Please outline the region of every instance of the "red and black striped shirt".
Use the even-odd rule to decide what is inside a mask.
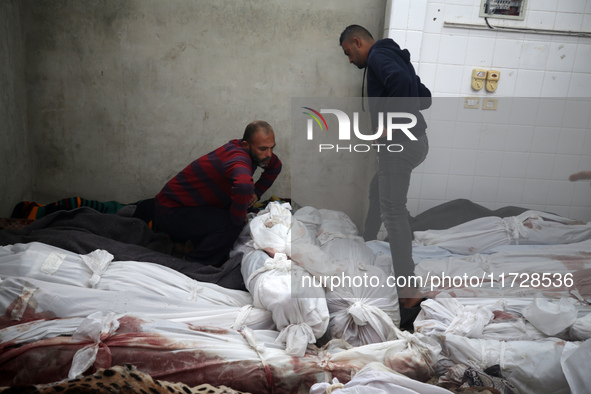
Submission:
[[[264,169],[258,181],[254,183],[252,176],[256,169],[253,165],[247,149],[240,146],[241,140],[235,139],[192,162],[167,183],[156,197],[158,203],[165,207],[210,206],[229,209],[232,215],[233,222],[237,225],[244,223],[249,203],[254,193],[259,197],[271,186],[281,171],[282,163],[274,153],[269,163]]]

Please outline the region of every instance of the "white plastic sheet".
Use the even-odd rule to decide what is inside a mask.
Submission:
[[[291,231],[288,233],[290,245],[287,249],[290,258],[293,254],[294,245],[310,244],[315,246],[319,244],[317,240],[304,224],[296,218],[294,216],[291,223]]]
[[[257,216],[250,221],[250,232],[256,249],[261,249],[272,255],[276,253],[283,253],[289,255],[291,254],[289,250],[291,223],[292,219],[291,206],[287,203],[270,202],[265,211],[261,211]]]
[[[18,323],[47,318],[56,318],[85,317],[94,312],[101,311],[105,313],[129,314],[173,321],[190,323],[196,325],[208,325],[229,328],[237,324],[244,325],[257,329],[274,329],[274,325],[270,312],[248,305],[241,307],[214,305],[205,305],[197,301],[182,299],[174,299],[156,294],[138,293],[131,290],[112,291],[71,286],[57,283],[44,282],[33,279],[11,277],[0,282],[0,310],[4,310],[11,318],[10,322],[2,322],[5,326]]]
[[[371,265],[375,264],[376,257],[373,251],[365,243],[362,239],[354,238],[355,239],[347,238],[337,238],[324,244],[321,249],[337,261],[342,261],[347,263],[346,266],[356,266],[360,264]]]
[[[397,291],[396,286],[388,282],[386,273],[379,267],[375,266],[377,258],[372,249],[368,247],[364,241],[356,238],[336,238],[322,245],[322,250],[337,261],[345,266],[344,275],[331,277],[331,285],[327,294],[327,302],[331,315],[330,331],[333,338],[342,338],[352,345],[356,346],[385,341],[393,339],[394,333],[393,326],[399,326],[400,318]],[[391,265],[391,257],[387,255],[387,264]]]
[[[243,258],[241,269],[247,288],[253,296],[255,306],[271,311],[277,329],[281,331],[277,341],[286,344],[287,353],[296,356],[303,356],[309,343],[314,343],[326,332],[329,321],[329,313],[326,303],[324,288],[313,286],[305,288],[300,286],[302,276],[308,278],[307,283],[312,284],[312,277],[300,267],[294,264],[283,253],[278,253],[272,258],[262,251],[255,251]]]
[[[96,250],[86,255],[81,255],[52,246],[35,242],[27,244],[18,244],[0,248],[0,278],[21,277],[52,283],[114,291],[131,291],[138,293],[168,297],[172,300],[178,299],[197,302],[201,305],[220,305],[240,307],[253,303],[249,292],[224,288],[216,284],[197,281],[173,269],[154,263],[130,261],[121,261],[113,262],[113,255],[103,250]]]
[[[399,326],[400,318],[396,287],[387,286],[385,275],[377,266],[363,265],[349,267],[342,278],[338,278],[341,283],[326,294],[327,303],[330,313],[330,333],[333,338],[342,338],[352,345],[357,346],[386,341],[395,339],[395,327]]]
[[[397,367],[407,371],[422,370],[423,377],[428,376],[439,351],[439,347],[422,341],[410,334],[400,333],[400,339],[388,342],[352,348],[342,341],[332,341],[321,349],[310,347],[304,358],[295,358],[275,344],[278,332],[272,331],[253,331],[247,328],[237,331],[211,327],[198,327],[165,320],[125,315],[118,318],[119,328],[113,332],[111,326],[100,319],[92,330],[82,329],[88,320],[83,319],[80,330],[89,333],[77,339],[70,337],[57,337],[37,342],[30,342],[18,348],[14,346],[0,354],[0,368],[7,373],[0,375],[0,385],[35,384],[49,376],[57,381],[65,378],[69,372],[68,357],[73,357],[78,350],[100,343],[100,348],[109,354],[109,360],[97,357],[93,368],[109,366],[110,362],[135,364],[142,371],[157,379],[180,381],[191,386],[206,382],[215,385],[226,385],[242,391],[255,392],[304,392],[314,383],[336,378],[345,383],[368,363],[378,362],[398,372]],[[54,363],[56,352],[60,352],[61,363]],[[53,319],[50,324],[59,325],[59,321]]]
[[[579,346],[575,343],[569,342],[554,338],[550,338],[534,341],[512,341],[481,339],[473,339],[455,335],[446,335],[441,338],[442,352],[455,362],[464,364],[483,370],[496,364],[500,365],[502,375],[523,394],[569,394],[570,392],[568,384],[560,364],[563,350],[572,346]]]
[[[394,272],[393,265],[390,248],[389,244],[383,241],[379,241],[373,240],[365,243],[368,248],[374,253],[375,259],[373,265],[378,267],[388,276],[394,276]]]
[[[525,318],[539,330],[549,336],[553,336],[565,331],[574,324],[577,318],[577,311],[573,303],[574,299],[561,298],[558,302],[553,302],[543,298],[536,298],[532,303],[523,309],[522,313]]]
[[[574,295],[578,298],[585,301],[591,305],[591,268],[584,268],[582,267],[573,273],[574,287],[571,292]]]
[[[477,254],[469,256],[455,256],[442,259],[427,259],[419,262],[415,267],[415,274],[421,276],[426,283],[424,290],[444,290],[450,288],[457,295],[492,297],[532,297],[541,292],[545,295],[553,298],[570,297],[570,287],[575,281],[575,273],[586,268],[591,268],[591,260],[586,257],[591,251],[591,241],[587,240],[579,243],[560,245],[549,245],[532,248],[502,251],[490,254]],[[439,278],[446,278],[446,282],[433,281]],[[465,289],[466,293],[460,293],[457,289]],[[440,282],[446,285],[437,286]],[[453,284],[452,279],[457,281]],[[468,281],[463,280],[464,276]]]
[[[86,266],[90,268],[92,275],[88,282],[91,287],[95,287],[100,280],[102,275],[107,269],[111,263],[114,257],[108,252],[104,250],[98,250],[98,249],[86,255],[79,255],[86,265]]]
[[[591,357],[591,338],[579,345],[575,345],[565,346],[560,362],[566,379],[570,388],[572,394],[589,393],[589,361]]]
[[[374,299],[372,292],[376,288],[370,287],[358,288],[354,287],[336,287],[325,296],[330,312],[330,333],[333,338],[342,338],[354,346],[386,341],[394,339],[393,327],[400,325],[400,317],[396,290],[391,289],[391,297],[386,297],[382,294],[377,294]],[[368,267],[370,271],[378,268]],[[356,275],[352,273],[352,278]]]
[[[433,376],[435,364],[439,356],[441,349],[440,345],[430,339],[419,334],[413,334],[394,328],[396,340],[353,347],[345,351],[333,350],[330,359],[334,363],[346,362],[356,365],[360,369],[365,365],[371,362],[379,362],[391,369],[401,373],[413,379],[421,381],[427,381]]]
[[[443,334],[452,334],[465,336],[471,338],[476,338],[506,340],[518,340],[539,339],[547,336],[528,323],[519,313],[507,311],[507,304],[503,300],[487,299],[478,299],[479,302],[471,305],[466,305],[446,294],[442,294],[433,299],[427,299],[421,303],[421,311],[414,322],[415,331],[429,336],[435,336]],[[520,306],[512,309],[516,310],[524,308]]]
[[[321,223],[319,229],[317,238],[321,246],[334,239],[341,238],[351,238],[362,239],[358,234],[358,230],[356,226],[347,214],[341,211],[325,209],[320,209],[319,211],[321,218]]]
[[[570,328],[569,333],[570,337],[574,340],[584,341],[591,338],[591,313],[590,313],[582,317],[577,318],[577,319]]]
[[[9,245],[0,247],[0,279],[11,277],[24,277],[57,283],[83,287],[93,287],[114,257],[106,251],[96,251],[86,256],[52,246],[37,242]]]
[[[414,231],[414,236],[417,243],[424,245],[437,245],[458,254],[471,254],[483,252],[497,246],[511,244],[569,244],[591,239],[591,224],[579,224],[574,220],[547,213],[529,210],[517,216],[504,218],[492,217],[486,217],[473,220],[445,230]]]
[[[263,250],[272,256],[276,253],[283,253],[313,276],[318,277],[323,277],[342,272],[342,267],[334,261],[331,257],[320,250],[317,240],[308,229],[306,225],[291,215],[291,208],[288,203],[271,202],[264,211],[259,212],[255,218],[250,221],[250,230],[254,247],[259,250]]]
[[[485,326],[494,319],[493,306],[464,306],[454,299],[448,296],[441,296],[434,299],[430,299],[426,300],[421,303],[421,311],[414,323],[415,330],[426,335],[437,334],[452,334],[461,335],[473,338],[481,338]]]
[[[0,248],[0,261],[7,261],[7,265],[0,264],[0,305],[6,312],[0,331],[0,350],[7,341],[24,344],[51,339],[56,345],[74,343],[58,334],[72,335],[80,325],[81,318],[93,312],[131,313],[142,317],[142,330],[167,336],[167,346],[175,346],[175,357],[198,348],[217,360],[221,358],[264,369],[278,364],[277,379],[289,379],[279,388],[328,379],[330,372],[350,374],[373,360],[419,379],[428,377],[440,350],[429,341],[445,333],[444,350],[457,360],[472,359],[478,368],[501,362],[504,374],[524,392],[559,392],[569,384],[574,393],[589,373],[584,370],[590,347],[558,340],[522,340],[546,336],[523,319],[497,320],[497,311],[518,312],[532,300],[502,300],[502,305],[491,305],[495,300],[462,300],[461,307],[449,301],[444,309],[430,308],[430,300],[423,302],[423,312],[431,312],[429,324],[419,325],[414,335],[394,330],[383,335],[385,342],[353,347],[335,340],[324,349],[316,351],[312,345],[308,347],[306,356],[297,359],[299,373],[290,370],[293,359],[282,344],[303,348],[318,337],[295,320],[290,320],[281,334],[277,331],[258,332],[249,337],[249,329],[242,330],[242,335],[217,329],[198,333],[199,340],[192,342],[193,334],[176,324],[183,321],[194,325],[237,329],[245,325],[256,328],[276,329],[271,312],[251,305],[254,301],[250,294],[193,283],[159,266],[138,262],[113,262],[104,254],[92,255],[88,266],[79,255],[40,244],[35,251],[25,258],[29,245],[17,245]],[[309,208],[293,216],[271,206],[263,215],[275,210],[279,215],[260,231],[266,231],[277,225],[286,227],[272,234],[281,237],[275,243],[288,252],[292,249],[292,260],[313,275],[338,275],[345,272],[347,258],[351,253],[340,247],[331,250],[331,246],[362,244],[348,218],[335,211],[321,211]],[[431,261],[427,258],[416,268],[434,273],[443,270],[449,275],[457,273],[542,272],[551,268],[563,274],[591,267],[585,255],[591,250],[591,241],[581,243],[466,257]],[[372,326],[372,312],[365,294],[354,294],[345,308],[359,332]],[[589,338],[589,315],[572,321],[572,309],[568,319],[554,318],[562,326],[551,329],[580,340]],[[387,252],[375,253],[373,265],[387,267]],[[553,242],[554,228],[545,239],[529,237],[527,242]],[[98,342],[87,337],[84,344],[91,354]],[[553,296],[568,296],[566,289],[555,292],[544,292]],[[420,246],[421,250],[435,250],[449,252],[436,246]],[[31,319],[52,318],[58,316],[75,318],[48,321]],[[245,251],[254,250],[254,241],[248,239]],[[147,319],[167,319],[167,322],[147,323]],[[471,340],[465,336],[479,336],[488,340]],[[517,291],[523,296],[539,290]],[[529,316],[534,320],[541,317],[538,311]],[[271,306],[282,317],[282,308]],[[269,298],[274,302],[280,299],[273,293]],[[154,365],[152,371],[157,375],[159,366]],[[288,337],[293,337],[295,344],[288,344]],[[565,240],[576,240],[580,233]],[[462,266],[463,262],[473,264],[468,268]],[[11,273],[4,271],[8,267],[15,270]],[[384,311],[386,304],[376,309]]]
[[[345,264],[334,259],[327,253],[322,250],[318,245],[303,241],[292,243],[291,258],[295,263],[303,268],[321,283],[324,283],[326,278],[335,275],[341,275],[345,269]]]
[[[114,313],[110,313],[105,316],[100,312],[95,312],[82,321],[80,325],[71,337],[75,340],[86,340],[92,342],[78,350],[73,358],[71,367],[67,378],[74,379],[80,377],[89,368],[94,364],[98,353],[101,342],[114,333],[119,328],[119,324],[117,317]]]
[[[75,332],[84,319],[80,316],[75,318],[67,318],[51,320],[36,320],[24,323],[17,324],[0,329],[0,351],[4,344],[12,345],[16,344],[20,344],[38,341],[63,335],[70,336]]]
[[[327,393],[344,394],[390,394],[394,393],[401,394],[448,394],[451,392],[446,389],[411,379],[386,367],[382,364],[374,362],[368,364],[355,375],[352,380],[345,384],[340,383],[337,378],[333,379],[332,383],[317,383],[312,386],[309,394],[323,394]]]
[[[316,240],[322,219],[319,211],[315,208],[310,206],[306,206],[299,209],[293,214],[294,218],[300,221],[307,229],[312,239]]]
[[[228,289],[213,283],[201,282],[193,279],[177,271],[167,267],[152,263],[129,261],[118,261],[110,264],[109,268],[103,273],[95,288],[112,291],[121,291],[132,290],[136,293],[166,297],[172,300],[180,300],[191,301],[203,305],[214,305],[240,307],[253,303],[252,296],[246,291]]]

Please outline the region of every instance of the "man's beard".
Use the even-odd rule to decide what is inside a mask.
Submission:
[[[255,168],[258,167],[264,168],[269,164],[270,158],[268,159],[260,159],[253,154],[251,149],[249,147],[249,154],[252,162]]]

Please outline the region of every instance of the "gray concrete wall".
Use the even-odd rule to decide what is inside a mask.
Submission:
[[[291,193],[290,154],[290,105],[292,97],[339,97],[360,96],[362,73],[349,64],[337,42],[342,29],[352,23],[364,24],[374,32],[383,32],[385,0],[264,1],[260,0],[149,0],[107,1],[87,0],[51,1],[23,0],[23,25],[26,31],[26,69],[29,115],[29,132],[37,161],[34,189],[36,199],[50,200],[78,195],[90,199],[130,202],[155,195],[167,180],[193,160],[233,138],[240,138],[246,124],[255,119],[266,119],[275,129],[278,154],[285,164],[284,172],[264,198],[273,195],[290,197]]]
[[[30,199],[33,175],[32,157],[29,149],[26,124],[25,80],[24,65],[24,47],[21,29],[20,6],[18,0],[0,0],[0,218],[9,216],[15,204],[23,200]]]

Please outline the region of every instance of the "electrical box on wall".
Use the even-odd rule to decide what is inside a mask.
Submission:
[[[526,0],[481,0],[481,3],[479,16],[489,18],[499,18],[506,19],[523,20],[525,17],[525,12]]]

